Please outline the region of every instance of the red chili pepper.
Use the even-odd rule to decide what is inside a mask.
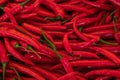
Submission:
[[[56,16],[57,17],[61,19],[64,19],[65,15],[64,10],[59,6],[55,3],[51,1],[47,0],[45,0],[41,3],[49,7],[55,12]]]
[[[62,5],[58,5],[61,6],[64,10],[69,11],[78,11],[80,12],[91,13],[89,14],[93,13],[89,10],[83,7],[76,6],[72,5],[69,5],[65,4],[67,5],[60,4]]]
[[[42,0],[36,0],[32,5],[27,7],[23,10],[19,13],[28,13],[35,9],[37,7],[41,4]]]
[[[116,32],[118,33],[114,33],[116,34],[114,35],[117,42],[120,43],[120,32]]]
[[[65,3],[68,4],[73,5],[81,2],[81,0],[72,0],[68,2]]]
[[[26,1],[22,3],[17,5],[11,9],[10,10],[11,14],[14,15],[18,13],[22,10],[24,5],[30,1],[28,0],[26,0]],[[0,18],[1,23],[2,21],[6,21],[8,19],[8,15],[7,14],[3,14]]]
[[[44,63],[53,64],[58,63],[54,60],[56,59],[52,59],[49,57],[43,55],[45,54],[40,54],[41,58],[41,59],[36,56],[36,55],[31,52],[29,54],[25,54],[25,57],[33,62],[40,63]]]
[[[3,80],[5,80],[5,77],[6,67],[9,60],[8,59],[7,52],[5,47],[2,41],[0,41],[0,52],[1,54],[0,59],[2,60],[0,60],[2,64],[3,74]]]
[[[24,19],[31,19],[31,18],[36,16],[38,14],[34,13],[29,13],[31,14],[21,14],[16,16],[17,20]]]
[[[29,44],[30,45],[31,45],[37,49],[39,50],[40,49],[39,45],[35,43],[32,39],[25,35],[15,30],[11,29],[8,29],[6,32],[6,28],[1,28],[0,29],[1,29],[0,32],[1,32],[0,35],[1,36],[6,37],[10,37],[15,38],[19,40],[23,41]]]
[[[110,77],[120,78],[119,74],[120,76],[120,72],[116,70],[104,69],[100,69],[102,70],[97,70],[91,71],[85,74],[86,77],[89,77],[89,79],[94,77],[92,76],[97,76],[101,75],[106,76],[112,76]]]
[[[106,76],[104,77],[99,77],[94,80],[108,80],[112,78],[110,76]]]
[[[56,16],[52,13],[44,9],[39,7],[38,9],[37,7],[35,11],[39,16],[44,17],[54,17]]]
[[[80,76],[76,76],[77,79],[80,80],[86,80],[86,79]]]
[[[86,0],[82,0],[83,2],[96,8],[98,8],[104,10],[113,10],[113,6],[106,4],[104,4],[96,2],[91,2]]]
[[[73,53],[73,52],[70,45],[68,40],[68,36],[74,32],[72,31],[67,33],[66,33],[63,38],[63,44],[67,52],[72,55]]]
[[[42,33],[41,32],[41,28],[36,27],[32,25],[25,23],[23,25],[26,29],[36,33],[41,35]],[[54,42],[53,38],[48,34],[50,33],[45,32],[46,36],[53,42]]]
[[[107,60],[77,60],[79,61],[74,61],[70,62],[73,67],[77,66],[75,67],[79,66],[77,67],[89,67],[93,68],[91,67],[96,68],[94,67],[99,68],[103,68],[108,67],[106,68],[110,67],[108,68],[112,67],[110,68],[114,67],[118,67],[118,65],[111,62]],[[59,64],[54,66],[50,69],[52,70],[57,69],[63,66],[61,65],[63,64]]]
[[[9,64],[10,67],[14,67],[15,68],[19,71],[23,73],[25,73],[30,76],[32,76],[37,79],[40,80],[45,80],[42,76],[35,71],[36,70],[30,69],[30,68],[15,62],[12,62],[12,60]]]
[[[118,54],[120,53],[120,46],[113,46],[115,47],[111,46],[101,46],[102,48],[107,50],[113,53]]]
[[[98,31],[102,30],[111,29],[113,28],[114,24],[103,24],[105,25],[94,26],[83,29],[83,32],[91,32]],[[116,24],[116,28],[117,26],[119,29],[120,24]]]
[[[41,75],[50,80],[56,80],[58,78],[53,74],[52,74],[49,72],[39,67],[35,66],[34,66],[31,68],[39,72]]]
[[[70,63],[69,62],[67,58],[62,56],[56,49],[55,45],[47,38],[43,30],[41,31],[43,36],[53,50],[58,58],[60,59],[60,61],[64,67],[64,68],[67,73],[72,72],[73,72],[73,70]],[[75,80],[75,77],[72,77],[73,80]]]
[[[6,0],[1,0],[0,3],[0,5],[2,5],[6,3],[8,1]]]
[[[44,18],[37,16],[33,16],[35,17],[32,17],[29,19],[33,21],[45,23],[50,22],[49,20],[45,20]]]
[[[17,22],[15,18],[11,13],[9,8],[5,7],[4,10],[4,11],[10,19],[12,23],[17,25]]]
[[[119,0],[109,0],[111,3],[118,7],[120,7],[120,4]]]
[[[57,79],[58,80],[65,80],[70,79],[73,75],[73,77],[78,73],[76,72],[71,72]],[[83,80],[84,80],[84,79],[83,78]]]
[[[78,31],[76,23],[77,23],[77,18],[75,21],[74,19],[73,25],[73,29],[77,36],[81,39],[85,41],[89,41],[89,39],[82,34],[84,33],[82,33],[79,31]]]
[[[91,52],[81,51],[73,51],[74,54],[72,55],[74,56],[82,58],[82,57],[85,58],[95,58],[99,59],[101,57],[99,57],[95,54]]]
[[[99,36],[104,39],[109,39],[113,38],[114,34],[114,31],[112,30],[100,30],[102,31],[98,31],[90,33],[90,34],[94,35]]]
[[[10,52],[10,54],[11,54],[18,59],[28,64],[33,65],[33,63],[29,60],[24,57],[11,46],[9,41],[6,37],[4,40],[6,48],[7,48],[8,52]]]
[[[90,47],[90,49],[94,50],[100,53],[111,60],[115,63],[119,65],[120,65],[120,59],[115,55],[109,51],[99,47]]]

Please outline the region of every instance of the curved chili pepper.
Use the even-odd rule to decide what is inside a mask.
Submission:
[[[63,38],[63,44],[67,52],[72,55],[73,52],[71,48],[68,40],[68,36],[74,32],[72,31],[67,33],[66,33]]]
[[[51,8],[55,13],[57,18],[64,19],[65,15],[64,10],[59,6],[55,3],[51,1],[47,0],[44,0],[42,3],[47,6]]]
[[[11,46],[9,40],[6,38],[4,38],[4,40],[6,47],[8,51],[9,52],[15,57],[20,60],[28,64],[33,65],[33,63],[29,60],[24,57]]]
[[[3,80],[5,80],[5,76],[6,68],[8,61],[9,61],[8,58],[5,46],[4,45],[1,40],[0,42],[0,51],[1,55],[0,53],[1,57],[0,55],[0,60],[2,64],[3,72]]]
[[[111,60],[115,63],[119,65],[120,65],[120,59],[115,55],[109,51],[99,47],[90,47],[90,49],[94,50],[100,53]]]
[[[29,75],[34,77],[35,78],[39,80],[46,80],[39,74],[35,71],[36,70],[30,69],[30,68],[15,62],[12,62],[12,60],[9,64],[10,68],[11,67],[17,68],[15,69],[23,73],[25,73]]]
[[[77,30],[77,24],[76,26],[77,20],[78,19],[74,20],[73,25],[73,29],[77,36],[80,38],[85,41],[89,41],[89,39],[82,34],[82,33]]]

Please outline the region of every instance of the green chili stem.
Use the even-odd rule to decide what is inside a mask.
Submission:
[[[56,50],[56,48],[54,44],[47,38],[43,30],[41,29],[42,34],[44,38],[47,42],[51,48]]]
[[[80,33],[83,29],[83,27],[80,27],[79,29]]]
[[[117,43],[113,43],[105,41],[102,39],[98,40],[102,43],[110,45],[114,45],[115,46],[119,44]]]
[[[28,49],[32,51],[37,57],[41,59],[41,57],[32,47],[28,45],[27,48]]]
[[[106,15],[104,14],[102,21],[102,24],[105,24]]]
[[[30,0],[27,0],[21,3],[19,4],[24,7]]]
[[[14,78],[12,78],[12,80],[17,80]]]
[[[113,19],[114,31],[117,32],[118,32],[116,25],[116,24],[118,21],[117,17],[115,16],[114,15]]]
[[[62,58],[62,54],[61,56],[57,50],[56,51],[56,46],[47,38],[43,30],[41,29],[42,34],[45,40],[46,40],[49,45],[53,50],[58,58],[61,59]]]
[[[5,80],[5,76],[7,63],[5,62],[2,63],[3,73],[3,80]]]
[[[112,18],[113,16],[113,14],[117,11],[115,10],[111,12],[110,15]]]
[[[28,53],[30,52],[25,48],[16,43],[14,46],[14,48],[22,48]]]
[[[21,79],[20,75],[15,68],[11,67],[9,68],[13,69],[16,74],[18,78],[18,80],[22,80]]]

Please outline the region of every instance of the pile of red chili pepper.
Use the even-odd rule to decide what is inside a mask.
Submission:
[[[0,0],[0,63],[1,61],[0,68],[0,80],[120,80],[120,0]]]

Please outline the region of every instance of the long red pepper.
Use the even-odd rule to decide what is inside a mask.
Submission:
[[[6,68],[8,62],[8,58],[5,46],[4,45],[1,40],[0,42],[0,54],[1,52],[0,60],[2,64],[3,70],[3,80],[5,80],[5,76]]]
[[[65,15],[64,10],[59,6],[55,3],[51,1],[48,0],[44,0],[42,3],[47,6],[50,7],[55,13],[57,18],[58,16],[61,20],[61,18],[64,19]]]
[[[20,60],[28,64],[33,65],[33,63],[29,60],[24,57],[12,47],[8,39],[6,37],[4,40],[6,47],[8,51],[9,52],[15,57]]]
[[[68,40],[68,36],[74,32],[72,31],[67,33],[66,33],[63,38],[63,44],[66,50],[69,54],[73,54],[73,52],[71,48]]]
[[[28,13],[35,9],[37,7],[41,4],[42,0],[36,0],[32,5],[25,8],[25,9],[20,12],[22,13]]]
[[[92,32],[101,30],[112,29],[114,25],[112,24],[103,24],[105,25],[94,26],[83,29],[83,32]],[[118,26],[118,29],[120,24],[116,24],[117,28]]]
[[[98,8],[105,10],[113,10],[113,7],[111,5],[99,3],[97,2],[91,2],[86,0],[82,0],[83,2],[87,4],[95,7]]]
[[[50,80],[56,80],[58,78],[53,74],[52,74],[49,72],[39,67],[35,66],[34,66],[31,68],[37,71],[43,76]]]
[[[27,74],[34,77],[35,78],[39,80],[45,80],[42,76],[35,71],[36,70],[30,69],[30,68],[15,62],[10,62],[9,65],[11,67],[13,67],[17,69],[17,70]]]
[[[52,13],[42,8],[36,8],[35,12],[40,16],[43,17],[54,17],[56,16]]]
[[[83,7],[80,7],[72,5],[62,5],[64,4],[60,5],[61,7],[67,11],[72,10],[83,12],[89,13],[93,13],[91,11]]]
[[[76,74],[78,73],[76,72],[72,72],[70,73],[69,73],[57,79],[58,80],[65,80],[69,79]],[[84,79],[83,78],[83,80],[84,80]]]
[[[109,51],[99,47],[91,47],[89,48],[99,52],[100,53],[111,60],[115,63],[119,65],[120,65],[120,59],[115,55]]]
[[[80,60],[76,61],[70,62],[73,67],[75,66],[78,67],[76,66],[81,67],[92,67],[90,68],[94,67],[92,68],[98,67],[99,68],[112,67],[110,68],[115,67],[120,67],[118,65],[111,62],[107,60]],[[57,69],[63,66],[61,65],[63,64],[59,64],[54,66],[50,69],[52,70]]]
[[[100,70],[96,70],[86,73],[85,76],[91,78],[96,75],[96,76],[100,75],[109,76],[113,77],[120,78],[119,74],[120,76],[120,72],[116,70],[103,69]]]

